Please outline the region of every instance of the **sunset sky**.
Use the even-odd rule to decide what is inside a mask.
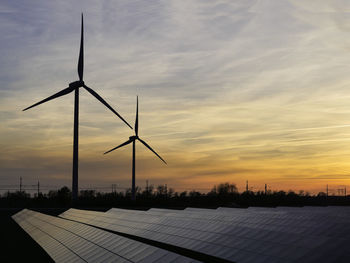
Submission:
[[[324,191],[327,183],[334,189],[350,184],[350,1],[235,0],[143,1],[34,1],[0,1],[0,185],[17,185],[21,175],[25,184],[36,184],[38,179],[42,185],[71,187],[72,173],[73,111],[73,93],[24,112],[21,110],[67,87],[69,83],[78,79],[77,69],[80,35],[80,14],[84,11],[85,39],[84,81],[133,125],[135,120],[136,95],[139,95],[140,137],[150,144],[169,164],[165,166],[159,159],[139,143],[136,151],[137,185],[144,187],[147,178],[151,184],[167,184],[179,191],[186,189],[206,190],[221,182],[236,183],[242,192],[247,179],[254,190],[263,189],[266,182],[270,189]],[[129,187],[131,183],[131,144],[106,155],[102,153],[127,140],[134,133],[112,113],[82,88],[80,92],[79,187],[108,186],[115,184],[122,187]]]

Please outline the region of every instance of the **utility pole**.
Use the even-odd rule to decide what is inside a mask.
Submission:
[[[246,182],[246,191],[247,193],[249,188],[248,187],[248,179]]]
[[[344,188],[344,195],[346,198],[346,185]]]
[[[167,191],[167,184],[165,184],[165,191],[166,199],[168,194]]]
[[[265,196],[267,193],[267,184],[265,184]]]
[[[40,184],[38,179],[37,188],[37,196],[39,197],[40,188]]]
[[[20,192],[22,192],[22,177],[20,177]]]
[[[326,190],[326,196],[328,199],[328,185],[327,183]]]

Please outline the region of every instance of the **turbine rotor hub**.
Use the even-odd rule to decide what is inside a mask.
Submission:
[[[75,81],[69,84],[69,87],[73,88],[77,88],[85,86],[84,85],[84,81],[82,81],[78,80],[80,81]]]
[[[129,138],[130,140],[134,140],[138,139],[138,136],[130,136]]]

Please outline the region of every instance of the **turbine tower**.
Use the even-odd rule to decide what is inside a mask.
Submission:
[[[162,157],[155,152],[149,145],[138,136],[138,96],[137,98],[136,117],[134,131],[135,129],[135,135],[129,137],[129,140],[114,148],[104,153],[105,154],[106,154],[119,148],[129,144],[132,143],[133,143],[132,162],[132,200],[135,200],[135,153],[136,155],[135,148],[135,144],[136,140],[138,140],[146,147],[151,151],[161,160],[166,164],[167,164],[162,158]]]
[[[115,114],[126,124],[132,129],[132,128],[121,115],[120,115],[100,96],[93,90],[87,86],[85,84],[83,80],[84,58],[84,40],[83,13],[81,19],[81,37],[79,58],[78,65],[78,70],[79,80],[74,82],[70,83],[68,88],[66,88],[55,94],[43,100],[28,107],[23,110],[24,111],[39,105],[46,102],[68,94],[74,91],[75,92],[74,109],[74,131],[73,154],[73,160],[72,193],[72,197],[73,201],[76,201],[78,196],[78,135],[79,113],[79,88],[82,87],[84,88],[92,95],[108,108]]]

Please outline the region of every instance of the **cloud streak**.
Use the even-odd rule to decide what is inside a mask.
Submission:
[[[54,2],[40,1],[35,5],[23,1],[0,4],[0,32],[3,37],[0,52],[2,63],[0,74],[0,145],[7,154],[0,157],[0,173],[12,176],[3,176],[0,183],[11,183],[26,172],[27,180],[34,180],[39,174],[41,178],[61,178],[57,183],[70,185],[73,111],[73,96],[67,96],[24,113],[21,109],[64,88],[78,76],[76,71],[79,45],[79,15],[82,10],[85,16],[86,81],[130,122],[135,120],[135,95],[140,96],[140,135],[152,145],[170,164],[165,168],[142,148],[137,152],[140,183],[147,178],[159,183],[169,182],[179,186],[206,186],[221,181],[233,181],[243,188],[245,180],[255,180],[256,184],[272,181],[281,187],[288,187],[292,177],[294,185],[311,187],[307,180],[315,175],[320,181],[312,179],[314,186],[324,184],[321,178],[330,174],[337,174],[332,179],[335,184],[347,184],[350,151],[346,145],[350,134],[348,120],[350,115],[348,82],[349,41],[348,34],[350,23],[347,15],[350,5],[345,1],[291,1],[285,0],[243,1],[133,1],[76,1]],[[120,151],[109,157],[102,157],[102,153],[131,136],[130,131],[106,109],[85,92],[81,92],[80,125],[80,139],[81,181],[88,180],[89,184],[111,183],[119,180],[126,184],[130,173],[130,148]],[[36,169],[42,162],[49,163],[48,173]]]

